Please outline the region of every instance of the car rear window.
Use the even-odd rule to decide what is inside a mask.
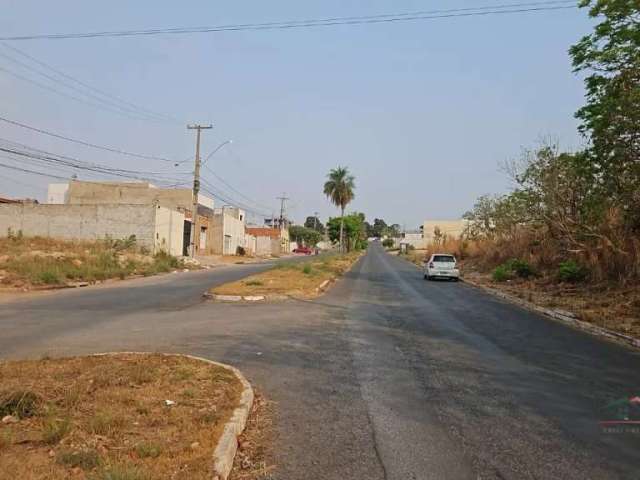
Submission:
[[[448,262],[452,263],[456,261],[455,260],[453,256],[445,255],[436,255],[432,258],[434,262],[443,262],[441,263]]]

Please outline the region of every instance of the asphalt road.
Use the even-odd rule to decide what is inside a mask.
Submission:
[[[241,266],[123,283],[117,286],[69,292],[0,305],[0,357],[17,358],[127,350],[187,352],[240,366],[252,383],[276,404],[275,439],[271,453],[277,468],[269,479],[640,479],[640,433],[604,433],[597,422],[603,418],[602,408],[609,400],[640,394],[640,354],[597,339],[494,298],[462,283],[425,282],[417,268],[372,246],[366,256],[323,297],[315,301],[290,301],[279,304],[234,305],[203,302],[199,296],[206,287],[244,276],[265,266]]]

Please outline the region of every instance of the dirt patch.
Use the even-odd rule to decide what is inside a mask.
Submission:
[[[107,239],[92,241],[65,241],[39,237],[25,237],[13,234],[4,238],[0,238],[0,289],[11,292],[26,291],[36,289],[49,289],[82,282],[93,283],[113,278],[123,279],[132,276],[148,276],[177,269],[198,268],[191,263],[185,263],[177,258],[162,252],[152,255],[142,247],[137,246],[135,236],[122,240]]]
[[[343,255],[329,255],[299,263],[285,262],[267,271],[247,277],[242,280],[221,285],[211,289],[210,293],[220,295],[259,296],[284,295],[299,298],[313,298],[320,293],[318,289],[324,282],[333,280],[347,272],[361,255],[358,251]]]
[[[4,362],[0,363],[0,467],[0,479],[42,480],[71,478],[98,480],[116,479],[143,480],[159,478],[186,479],[211,479],[212,454],[224,425],[237,405],[242,386],[233,373],[221,367],[179,356],[119,354],[115,356],[98,356]]]
[[[251,412],[244,432],[238,439],[238,448],[229,480],[270,480],[275,478],[274,473],[276,466],[273,461],[273,453],[269,446],[273,444],[273,429],[274,405],[266,400],[258,391],[256,394]]]

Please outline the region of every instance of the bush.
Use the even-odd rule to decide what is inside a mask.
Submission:
[[[97,451],[93,449],[86,449],[88,450],[72,451],[63,451],[57,455],[56,459],[58,463],[72,467],[79,467],[84,470],[91,470],[101,465],[101,459]]]
[[[391,248],[393,247],[395,243],[393,239],[389,238],[382,240],[382,246],[386,248]]]
[[[517,276],[521,278],[527,278],[533,275],[534,273],[533,269],[529,263],[523,260],[517,259],[513,259],[503,265]]]
[[[237,246],[236,253],[236,255],[240,256],[244,256],[246,255],[246,251],[244,247],[240,246]]]
[[[559,264],[558,276],[561,281],[575,283],[583,281],[587,278],[589,273],[587,269],[573,260],[567,260]]]
[[[0,417],[4,417],[6,415],[12,415],[21,418],[27,418],[36,414],[41,399],[33,392],[29,391],[15,391],[0,395]]]
[[[492,276],[493,280],[499,282],[503,282],[508,280],[512,278],[512,274],[511,270],[504,265],[500,265],[493,270]]]
[[[50,414],[44,421],[42,434],[44,443],[52,445],[57,443],[68,433],[71,427],[71,422],[68,417],[58,418]]]
[[[311,274],[312,270],[312,268],[311,264],[308,263],[304,265],[303,270],[302,270],[304,274]]]

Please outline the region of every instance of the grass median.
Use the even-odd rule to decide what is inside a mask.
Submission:
[[[224,425],[237,405],[242,387],[235,375],[225,368],[181,356],[119,354],[113,355],[27,361],[0,362],[0,460],[0,477],[29,480],[83,478],[95,480],[207,479],[211,478],[211,459]]]
[[[218,295],[251,296],[289,296],[299,298],[313,298],[319,294],[319,286],[328,280],[333,280],[347,272],[360,256],[361,252],[353,252],[345,254],[329,254],[318,257],[311,257],[305,262],[284,262],[267,271],[247,277],[241,280],[224,284],[210,289],[210,293]]]

